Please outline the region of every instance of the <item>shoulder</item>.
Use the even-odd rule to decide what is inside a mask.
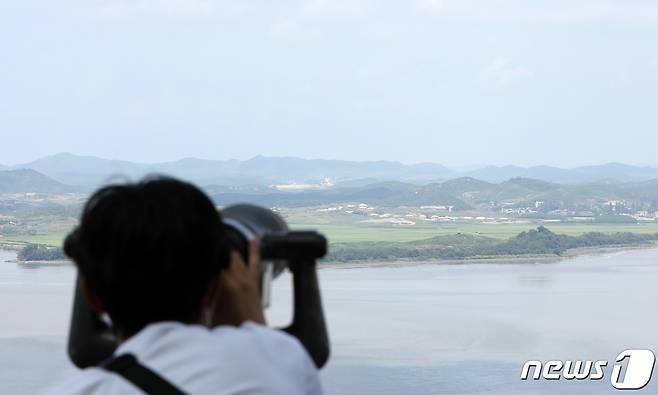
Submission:
[[[266,355],[270,354],[279,361],[287,359],[286,357],[293,359],[308,359],[308,355],[299,340],[283,331],[275,329],[248,321],[236,329],[250,339],[248,340],[260,349],[258,350]]]
[[[287,377],[292,381],[299,383],[299,388],[305,388],[304,394],[322,394],[318,371],[306,350],[298,339],[283,331],[251,322],[247,322],[237,328],[225,327],[219,327],[212,330],[218,334],[224,333],[229,337],[231,332],[237,337],[243,337],[243,340],[249,343],[252,347],[246,347],[242,350],[251,349],[261,364],[266,365],[275,370],[283,377]]]
[[[107,372],[99,368],[88,368],[83,370],[68,380],[46,391],[43,395],[81,395],[110,394],[142,394],[142,392],[128,383],[122,380],[117,376]]]

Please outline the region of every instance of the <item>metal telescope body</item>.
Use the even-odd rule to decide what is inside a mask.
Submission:
[[[227,207],[222,212],[222,216],[231,248],[237,250],[246,258],[248,251],[248,241],[253,238],[259,239],[261,252],[260,283],[261,296],[265,307],[269,302],[269,289],[271,280],[279,275],[287,268],[291,271],[293,280],[294,307],[292,321],[289,326],[280,329],[297,338],[305,348],[318,368],[323,367],[329,358],[330,348],[328,333],[324,316],[316,270],[316,261],[327,253],[327,242],[324,236],[314,231],[289,231],[286,223],[280,216],[268,209],[252,205],[241,204]],[[71,360],[77,367],[83,368],[97,365],[111,356],[117,347],[118,343],[109,323],[101,318],[86,301],[79,281],[76,281],[76,286],[68,342],[68,353]]]

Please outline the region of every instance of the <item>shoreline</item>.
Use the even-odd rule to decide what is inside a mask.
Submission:
[[[542,264],[555,263],[582,256],[593,256],[620,252],[658,248],[658,242],[635,245],[629,245],[585,247],[568,250],[562,255],[531,254],[525,255],[477,256],[460,259],[442,259],[420,260],[405,259],[378,261],[362,260],[319,263],[317,269],[345,269],[379,267],[395,267],[425,265],[429,264],[436,265],[494,264],[498,265],[509,264]],[[33,267],[64,266],[70,266],[74,264],[69,260],[37,261],[22,261],[15,258],[3,262],[10,263],[15,263],[22,266]],[[15,249],[6,248],[6,246],[0,245],[0,251],[16,253]]]
[[[65,266],[74,265],[71,261],[67,259],[53,260],[42,260],[26,261],[22,261],[14,257],[15,258],[2,261],[0,262],[9,263],[15,263],[22,266],[28,266],[32,267],[43,266]],[[0,244],[0,252],[5,252],[12,253],[17,255],[20,250],[21,249],[9,248],[5,245]]]
[[[71,266],[74,264],[68,260],[62,260],[44,261],[40,260],[32,261],[23,261],[16,259],[9,262],[14,262],[18,264],[18,265],[34,267],[41,266]]]
[[[645,250],[658,248],[658,243],[645,243],[647,244],[589,247],[576,248],[567,251],[562,255],[550,255],[542,254],[534,255],[530,254],[526,255],[468,257],[460,259],[405,260],[403,259],[384,261],[352,261],[319,263],[317,269],[349,269],[385,267],[403,267],[423,265],[460,265],[483,264],[501,265],[510,264],[545,264],[556,263],[574,258],[586,256],[594,256],[622,252],[638,250]]]
[[[9,263],[15,263],[22,266],[36,267],[39,266],[72,266],[73,264],[71,261],[67,260],[41,261],[43,260],[27,261],[23,261],[16,259],[9,259],[2,262]],[[3,250],[6,251],[8,250]]]

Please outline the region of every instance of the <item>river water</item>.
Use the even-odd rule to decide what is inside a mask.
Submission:
[[[658,248],[579,257],[556,263],[438,265],[431,264],[368,268],[329,268],[319,271],[332,341],[332,359],[321,375],[328,394],[588,394],[615,393],[609,382],[610,369],[603,381],[523,381],[518,378],[525,360],[607,360],[612,364],[619,351],[634,348],[658,350],[658,319],[654,309],[658,296]],[[70,311],[74,268],[70,266],[26,268],[9,261],[16,258],[12,252],[0,251],[0,381],[3,393],[19,395],[37,393],[50,384],[76,373],[65,357],[65,339]],[[275,280],[273,303],[267,315],[271,323],[284,324],[290,313],[290,278]],[[640,392],[655,393],[658,387],[657,378]]]

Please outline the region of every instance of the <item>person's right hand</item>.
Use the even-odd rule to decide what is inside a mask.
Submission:
[[[231,260],[228,268],[219,274],[218,287],[213,318],[213,326],[222,325],[231,325],[238,326],[248,320],[265,325],[265,318],[260,298],[259,285],[259,276],[260,254],[259,243],[255,240],[251,240],[249,244],[249,261],[247,265],[237,251],[231,252]]]

